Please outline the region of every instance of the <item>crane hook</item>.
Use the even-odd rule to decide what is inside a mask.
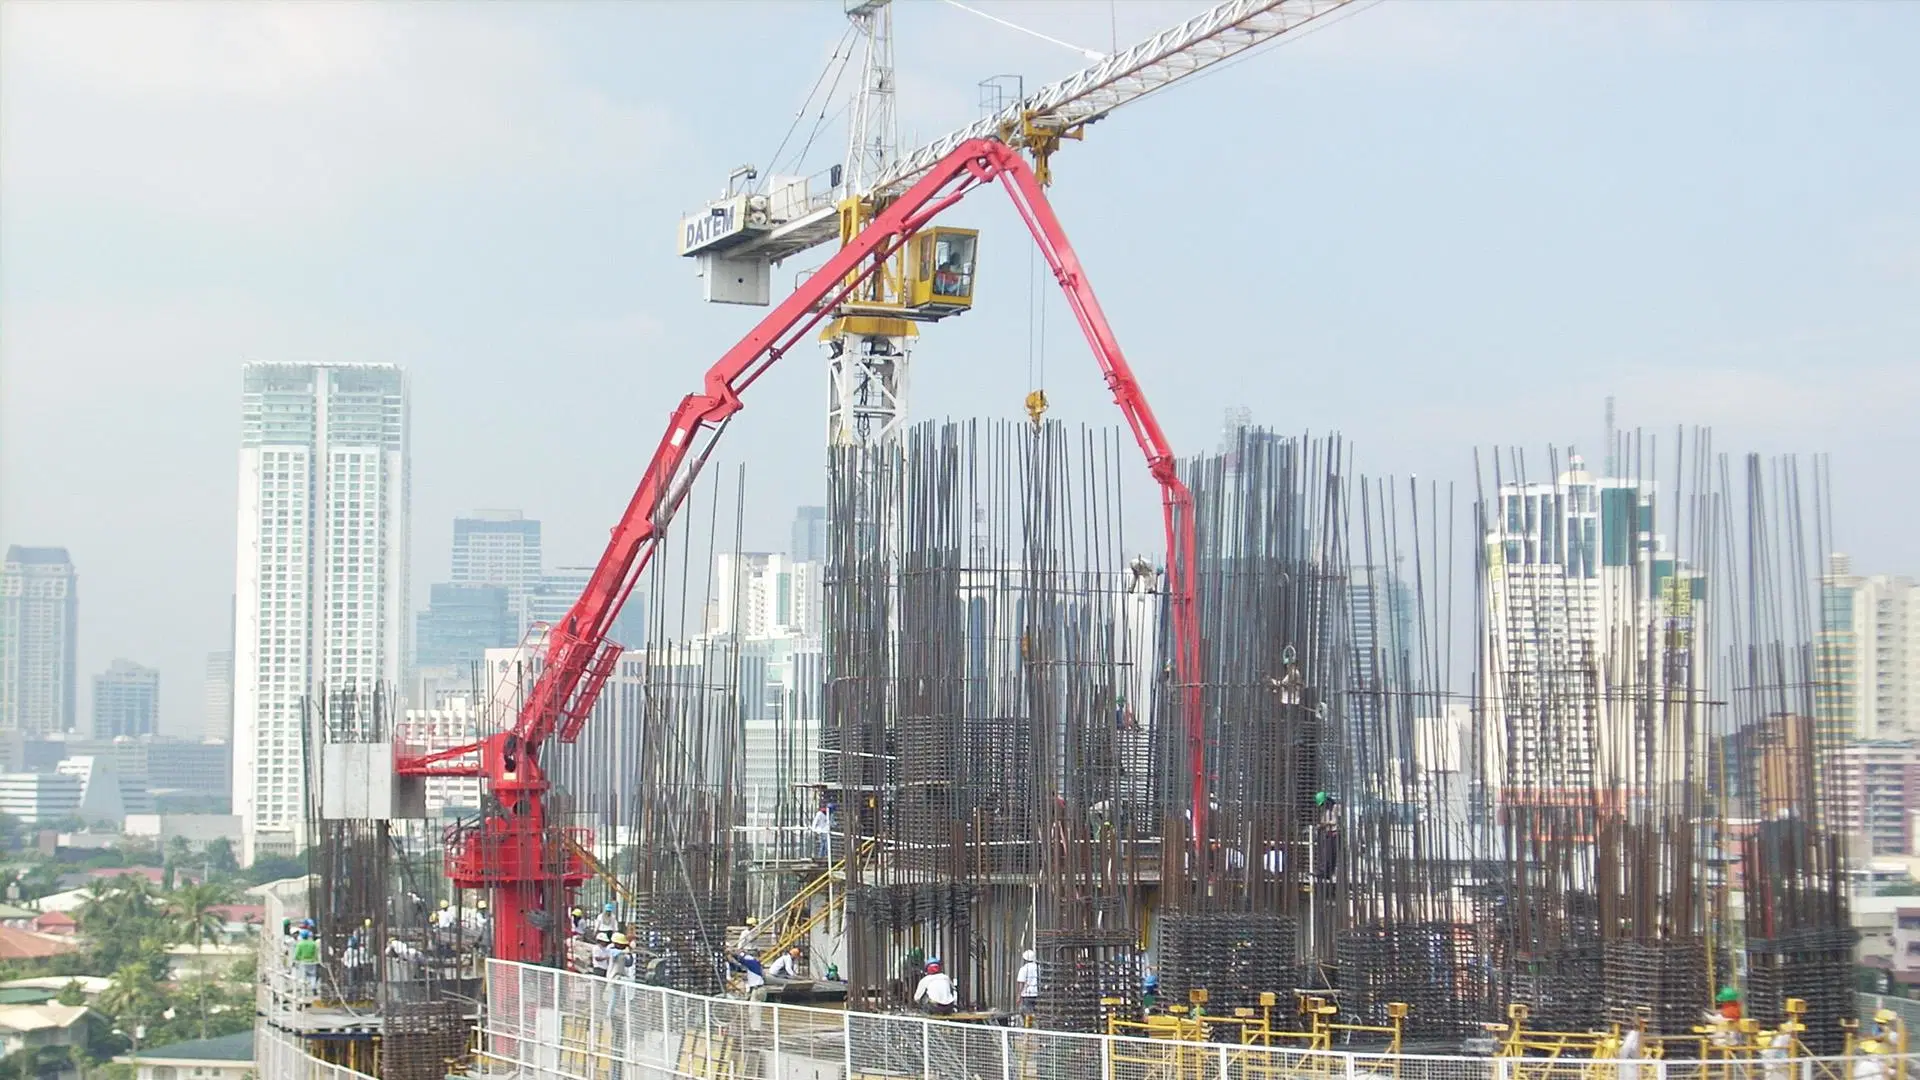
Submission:
[[[1038,432],[1042,424],[1042,419],[1048,407],[1048,401],[1043,389],[1035,389],[1025,396],[1025,407],[1035,431]]]

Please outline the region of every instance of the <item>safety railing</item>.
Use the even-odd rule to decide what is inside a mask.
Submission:
[[[376,1080],[368,1075],[345,1067],[324,1062],[309,1055],[300,1040],[261,1022],[256,1026],[254,1044],[254,1080]]]
[[[1903,1080],[1920,1077],[1912,1056],[1794,1057],[1690,1061],[1658,1059],[1599,1060],[1371,1054],[1054,1032],[716,998],[539,967],[491,961],[478,1074],[540,1080],[1148,1080]]]

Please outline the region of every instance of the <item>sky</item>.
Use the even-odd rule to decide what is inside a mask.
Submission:
[[[205,653],[225,647],[234,569],[241,363],[251,360],[397,362],[412,380],[413,592],[447,576],[452,517],[472,507],[517,507],[544,522],[550,565],[593,560],[680,396],[764,311],[707,305],[673,238],[679,216],[719,193],[735,164],[814,173],[844,153],[844,114],[802,107],[846,32],[839,3],[90,3],[0,2],[0,544],[65,545],[81,574],[81,681],[123,656],[162,670],[164,731],[198,733]],[[1710,425],[1721,450],[1831,455],[1836,542],[1864,573],[1920,573],[1913,462],[1920,452],[1920,4],[1360,3],[1305,33],[1118,111],[1056,157],[1052,200],[1176,449],[1210,450],[1229,406],[1284,431],[1342,431],[1364,471],[1472,485],[1474,448],[1596,446],[1608,394],[1625,429]],[[1066,420],[1112,423],[1106,391],[1060,300],[1037,301],[1029,245],[1004,199],[984,190],[947,215],[983,231],[977,309],[930,330],[916,352],[909,403],[915,417],[1018,416],[1033,373]],[[980,81],[1011,73],[1031,89],[1089,63],[1084,55],[933,0],[900,0],[895,18],[901,145],[910,148],[978,116]],[[824,359],[795,354],[755,389],[715,459],[726,476],[745,463],[747,546],[781,549],[795,504],[819,501],[826,408]],[[1088,50],[1110,51],[1204,9],[1203,2],[970,0],[970,6]]]

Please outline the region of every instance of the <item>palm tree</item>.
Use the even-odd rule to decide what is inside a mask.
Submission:
[[[168,909],[177,921],[182,934],[197,947],[218,936],[225,923],[224,916],[216,909],[227,900],[226,890],[213,883],[203,883],[179,888],[167,899]]]

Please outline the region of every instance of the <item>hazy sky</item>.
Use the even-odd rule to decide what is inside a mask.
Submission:
[[[248,359],[399,362],[413,379],[414,591],[446,576],[451,516],[466,507],[520,507],[545,521],[551,563],[592,560],[674,403],[760,312],[703,305],[673,227],[744,161],[764,167],[845,29],[839,3],[60,4],[0,3],[0,543],[66,545],[82,574],[82,680],[121,655],[162,669],[165,728],[198,730],[204,653],[224,646],[234,558],[240,363]],[[1176,446],[1210,448],[1229,404],[1281,429],[1344,430],[1371,471],[1468,479],[1473,446],[1597,443],[1604,395],[1617,394],[1622,426],[1714,425],[1722,448],[1831,453],[1840,544],[1869,572],[1920,572],[1913,463],[1920,454],[1920,4],[1389,3],[1119,112],[1057,158],[1054,201]],[[979,309],[924,338],[911,385],[916,415],[1017,415],[1027,383],[1029,249],[1002,197],[984,191],[949,216],[985,231]],[[1032,88],[1087,61],[939,2],[903,0],[896,18],[902,142],[910,146],[975,117],[980,79],[1018,72]],[[820,488],[824,362],[797,355],[755,390],[720,457],[749,463],[749,546],[783,547],[792,507]],[[1203,8],[1204,3],[972,1],[972,6],[1094,49],[1130,41]],[[1047,386],[1058,416],[1110,421],[1104,389],[1057,300],[1047,318]],[[806,171],[838,161],[845,125],[829,114]]]

